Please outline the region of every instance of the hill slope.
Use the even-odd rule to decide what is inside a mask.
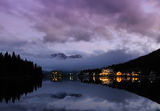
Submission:
[[[140,71],[144,74],[147,74],[153,71],[158,72],[160,72],[160,49],[157,50],[147,55],[139,57],[139,58],[129,61],[128,62],[116,65],[108,66],[111,68],[115,70],[116,71],[120,71],[124,72],[129,71]]]

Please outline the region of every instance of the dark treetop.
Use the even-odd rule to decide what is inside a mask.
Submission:
[[[25,59],[26,60],[21,59],[20,55],[16,55],[13,51],[12,55],[7,52],[4,54],[0,53],[0,76],[3,77],[1,76],[5,77],[18,76],[25,76],[32,77],[41,76],[42,74],[42,72],[41,67],[38,66],[32,62]]]

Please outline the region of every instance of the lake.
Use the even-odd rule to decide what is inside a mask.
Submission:
[[[1,81],[0,84],[1,91],[0,94],[0,111],[118,111],[160,111],[159,93],[158,89],[159,83],[159,78],[152,78],[146,77],[148,78],[130,77],[81,77],[79,78],[75,76],[64,76],[66,77],[46,79],[37,81],[32,80],[32,81],[27,80],[25,81],[16,81],[12,80],[6,81]]]

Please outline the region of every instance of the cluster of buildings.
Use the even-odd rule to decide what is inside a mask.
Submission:
[[[62,77],[62,73],[59,71],[52,71],[49,76],[51,81],[55,82],[60,81],[61,81]]]
[[[102,69],[102,72],[98,75],[101,76],[139,76],[140,74],[140,72],[135,72],[133,71],[132,73],[128,73],[127,71],[127,73],[123,73],[119,71],[118,72],[114,72],[113,69],[105,68],[107,69]]]
[[[108,85],[113,83],[114,82],[118,82],[127,81],[136,82],[136,81],[140,82],[139,75],[140,77],[140,72],[134,72],[134,71],[130,73],[126,72],[128,73],[124,73],[120,71],[116,72],[113,71],[113,69],[105,68],[107,69],[102,69],[101,73],[99,75],[99,79],[102,83],[103,84],[107,84]],[[93,75],[93,81],[94,79],[94,73]]]

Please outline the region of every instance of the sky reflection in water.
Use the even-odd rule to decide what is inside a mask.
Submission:
[[[63,80],[65,81],[57,82],[43,81],[43,83],[42,88],[41,88],[34,92],[29,94],[26,95],[28,96],[22,96],[19,102],[11,103],[10,101],[7,105],[5,102],[0,103],[0,110],[5,111],[11,111],[9,110],[16,111],[67,111],[115,111],[119,110],[120,111],[156,111],[160,110],[160,105],[148,99],[126,91],[118,89],[107,87],[100,85],[83,83],[79,81],[75,81]]]

